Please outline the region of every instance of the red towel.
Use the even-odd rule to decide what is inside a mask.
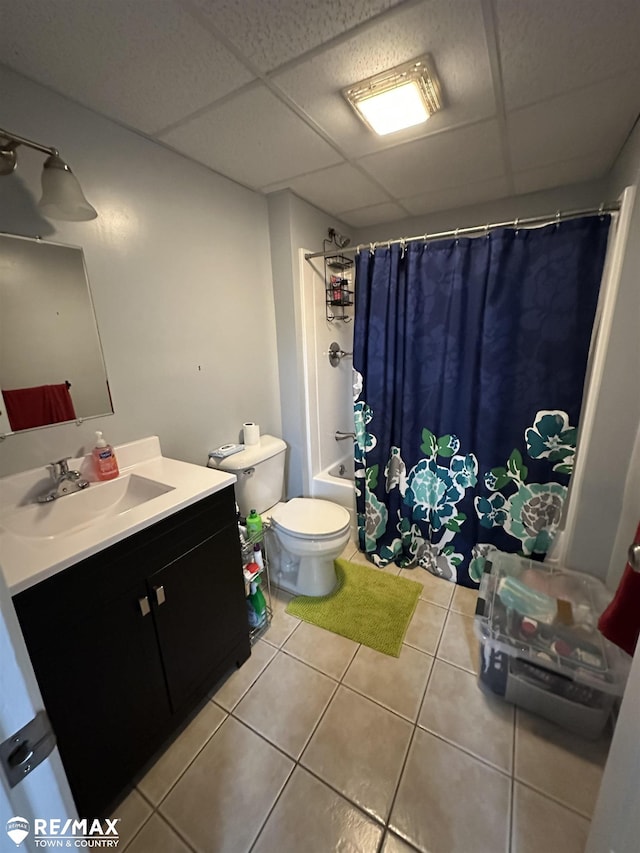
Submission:
[[[608,639],[633,657],[640,632],[640,572],[634,571],[628,562],[613,600],[601,616],[598,625],[600,631]],[[635,543],[640,545],[640,523],[636,532]]]
[[[2,391],[8,418],[13,431],[32,428],[76,419],[72,398],[66,383],[56,385],[46,385],[27,388]]]

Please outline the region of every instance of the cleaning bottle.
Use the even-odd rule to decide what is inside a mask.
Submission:
[[[110,480],[118,476],[119,472],[117,461],[113,447],[104,440],[102,431],[96,431],[96,444],[92,452],[94,466],[98,480]]]
[[[250,606],[256,614],[257,620],[257,626],[261,625],[266,620],[266,601],[258,583],[253,582],[249,585],[251,591],[248,600]]]
[[[257,512],[255,509],[251,509],[249,514],[246,519],[246,523],[247,533],[250,538],[261,534],[263,529],[261,516]]]
[[[254,562],[259,566],[260,570],[264,570],[264,561],[262,551],[260,544],[256,542],[253,549],[253,554]]]

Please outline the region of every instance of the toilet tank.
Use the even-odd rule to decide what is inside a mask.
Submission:
[[[283,440],[269,435],[262,435],[258,445],[248,446],[245,450],[222,459],[209,458],[209,466],[235,474],[237,478],[235,489],[236,499],[241,515],[245,518],[252,508],[262,513],[282,500],[284,488],[284,473],[286,445]]]

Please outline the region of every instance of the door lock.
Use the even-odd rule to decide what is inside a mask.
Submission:
[[[15,787],[21,780],[50,755],[56,744],[56,739],[45,711],[39,711],[29,723],[6,740],[0,744],[0,760],[10,787]]]

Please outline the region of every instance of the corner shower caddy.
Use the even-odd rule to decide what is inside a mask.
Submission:
[[[264,622],[256,627],[250,628],[250,641],[252,646],[263,635],[271,623],[273,614],[269,565],[267,552],[265,532],[270,526],[268,522],[263,521],[263,527],[262,531],[251,536],[241,535],[242,563],[243,567],[253,560],[254,544],[260,544],[264,563],[264,568],[253,577],[261,581],[266,580],[266,617]],[[245,594],[248,595],[248,582],[245,578]],[[265,590],[263,585],[263,595]]]
[[[345,311],[348,307],[353,306],[353,271],[354,261],[342,254],[337,254],[325,257],[325,287],[326,319],[330,322],[337,320],[348,322],[353,318]]]

